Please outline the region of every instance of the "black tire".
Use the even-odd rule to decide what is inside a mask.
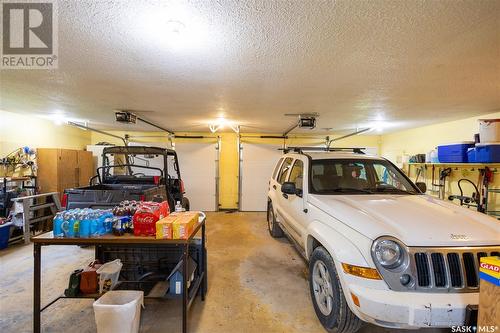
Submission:
[[[191,210],[190,209],[190,203],[188,198],[184,197],[183,196],[181,203],[182,207],[187,211]]]
[[[335,333],[353,333],[359,330],[363,323],[350,309],[346,301],[335,267],[333,259],[325,248],[319,246],[314,250],[309,262],[309,278],[310,292],[315,311],[318,318],[323,326],[328,332]],[[313,279],[314,270],[316,264],[319,268],[322,262],[330,278],[330,291],[333,296],[331,299],[331,311],[327,316],[322,312],[315,296],[315,289]],[[322,311],[327,311],[328,306],[324,306]]]
[[[267,218],[268,230],[270,234],[273,238],[278,238],[283,237],[283,231],[277,222],[274,214],[274,210],[272,204],[272,202],[269,202],[268,205],[267,214]]]

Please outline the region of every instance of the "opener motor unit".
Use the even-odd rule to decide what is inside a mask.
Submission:
[[[313,129],[316,127],[316,118],[314,117],[300,117],[299,120],[299,124],[298,124],[300,128],[304,128]]]
[[[121,111],[117,111],[119,112],[115,112],[116,121],[119,122],[124,123],[135,124],[137,120],[137,116],[129,112]]]

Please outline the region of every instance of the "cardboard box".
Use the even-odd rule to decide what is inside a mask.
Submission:
[[[500,257],[496,256],[484,257],[480,258],[480,270],[479,274],[480,278],[479,304],[478,321],[478,327],[486,327],[493,326],[500,322],[500,304],[498,301],[500,298]]]
[[[173,235],[173,222],[179,217],[174,215],[170,215],[156,222],[156,239],[172,239]]]
[[[187,239],[190,235],[199,218],[199,212],[179,212],[174,215],[176,218],[172,223],[173,239]]]

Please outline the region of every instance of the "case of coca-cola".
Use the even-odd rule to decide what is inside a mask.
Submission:
[[[134,235],[139,236],[141,235],[146,236],[155,236],[156,232],[156,222],[161,219],[167,216],[170,212],[168,202],[164,201],[160,203],[152,202],[144,202],[140,203],[133,217]]]

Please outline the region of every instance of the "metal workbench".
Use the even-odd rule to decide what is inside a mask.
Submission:
[[[188,289],[188,264],[182,264],[183,285],[182,292],[182,333],[188,333],[187,321],[188,317],[188,309],[198,294],[202,295],[200,300],[204,301],[207,290],[207,263],[205,245],[205,226],[206,218],[203,218],[194,228],[188,239],[172,239],[158,240],[153,237],[137,236],[126,234],[122,236],[106,235],[96,238],[55,238],[51,232],[42,234],[31,239],[34,244],[33,252],[34,256],[34,293],[33,316],[33,333],[39,333],[41,330],[41,312],[61,298],[92,298],[97,299],[101,295],[83,295],[75,297],[67,297],[63,295],[58,297],[43,307],[41,305],[41,249],[43,246],[58,245],[77,245],[95,246],[95,252],[96,260],[103,256],[101,250],[104,246],[109,249],[114,247],[121,248],[153,248],[158,251],[168,251],[175,248],[181,249],[181,259],[183,263],[189,262],[190,248],[194,241],[197,234],[201,231],[201,253],[199,254],[198,271]],[[120,283],[127,283],[127,281],[120,281]]]

